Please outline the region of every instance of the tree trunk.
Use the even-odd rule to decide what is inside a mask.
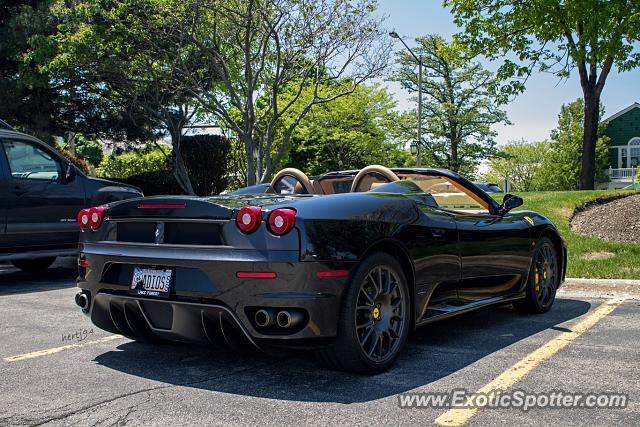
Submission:
[[[256,185],[256,169],[253,146],[253,142],[252,137],[250,133],[245,133],[243,137],[244,142],[245,146],[245,150],[247,169],[247,186]]]
[[[459,172],[458,151],[458,143],[457,139],[453,138],[451,141],[451,168],[455,173]]]
[[[598,136],[599,114],[599,97],[594,93],[585,92],[584,97],[584,113],[583,136],[583,143],[581,163],[579,190],[592,190],[595,186],[595,170],[596,144]]]
[[[186,193],[190,195],[195,195],[195,192],[191,183],[191,181],[188,175],[180,149],[181,143],[181,138],[182,128],[177,129],[173,128],[171,130],[173,157],[174,176],[181,189]]]
[[[76,146],[75,142],[76,138],[76,133],[74,132],[67,132],[67,138],[68,150],[71,155],[76,156]]]

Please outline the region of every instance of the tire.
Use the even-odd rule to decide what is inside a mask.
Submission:
[[[393,364],[405,343],[410,325],[411,300],[406,280],[399,262],[393,257],[385,253],[373,253],[363,260],[355,270],[344,294],[338,322],[337,337],[332,345],[319,351],[318,356],[321,362],[335,369],[363,374],[375,374],[385,371]]]
[[[52,265],[56,258],[57,257],[45,257],[47,258],[24,259],[10,261],[14,266],[19,269],[28,272],[37,272],[45,270]]]
[[[543,237],[536,242],[536,250],[533,257],[525,292],[526,292],[526,298],[513,304],[518,311],[529,313],[544,313],[550,310],[555,300],[556,292],[558,287],[560,276],[558,257],[556,250],[551,240],[547,237]]]

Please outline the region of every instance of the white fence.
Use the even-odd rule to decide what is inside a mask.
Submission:
[[[609,168],[608,173],[611,180],[629,181],[630,182],[635,181],[634,178],[636,176],[638,169],[636,168]]]

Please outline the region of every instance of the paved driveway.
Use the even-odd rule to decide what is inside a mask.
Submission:
[[[562,291],[552,311],[544,315],[522,315],[507,307],[484,310],[428,326],[412,336],[394,369],[372,378],[341,373],[320,368],[310,352],[275,356],[239,355],[227,350],[184,345],[152,345],[139,343],[95,329],[73,304],[74,261],[63,260],[43,275],[30,275],[0,266],[0,417],[0,425],[141,425],[230,425],[343,425],[411,425],[452,424],[585,425],[640,424],[640,371],[637,358],[640,353],[640,302],[626,295],[621,298],[601,290]],[[469,414],[452,414],[445,408],[399,408],[399,394],[409,392],[436,393],[462,389],[472,392],[508,378],[508,391],[519,390],[529,393],[547,393],[556,390],[581,393],[606,391],[627,394],[629,401],[627,409],[482,409]],[[523,360],[535,361],[521,377],[516,376]],[[548,359],[540,358],[540,351],[555,351]]]

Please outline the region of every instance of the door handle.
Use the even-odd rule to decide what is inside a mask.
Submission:
[[[447,230],[443,229],[436,228],[434,229],[430,229],[433,238],[441,238],[445,237],[446,231]]]

